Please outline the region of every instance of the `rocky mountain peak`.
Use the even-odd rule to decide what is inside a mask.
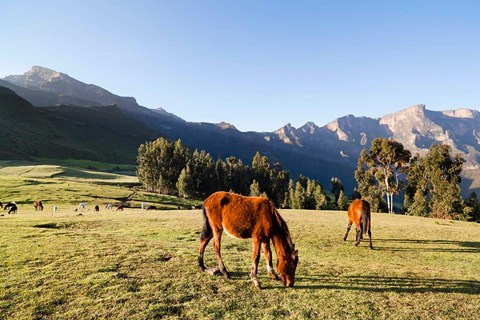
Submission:
[[[341,124],[340,123],[341,118],[337,118],[326,125],[325,128],[335,133],[339,140],[347,142],[349,141],[349,137],[348,133],[343,130],[346,128],[342,128]]]
[[[215,125],[219,128],[223,130],[230,129],[232,129],[237,130],[235,126],[229,123],[223,121]]]
[[[277,136],[279,140],[286,144],[299,145],[301,145],[300,140],[297,136],[296,133],[296,128],[291,125],[291,123],[288,123],[283,127],[273,132],[273,134]]]
[[[480,117],[480,113],[477,111],[472,110],[463,108],[464,109],[450,110],[441,112],[446,116],[450,117],[457,118],[473,119],[477,117]]]
[[[26,72],[22,75],[11,75],[4,78],[4,80],[19,86],[27,88],[41,89],[45,89],[47,83],[54,81],[58,79],[63,79],[65,75],[59,72],[46,68],[38,66],[33,66],[30,70]]]
[[[300,128],[304,133],[311,134],[315,134],[315,132],[320,128],[313,122],[308,122]]]
[[[56,78],[64,78],[65,75],[61,73],[44,67],[38,66],[33,66],[30,71],[27,72],[23,75],[27,78],[30,78],[36,76],[47,81],[51,81]]]

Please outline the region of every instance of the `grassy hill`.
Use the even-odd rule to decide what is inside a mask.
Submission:
[[[130,173],[135,169],[127,165],[120,166],[111,164],[88,161],[58,160],[57,163],[41,164],[26,161],[20,162],[0,161],[0,201],[4,203],[15,201],[20,211],[33,209],[33,201],[41,200],[46,210],[50,213],[53,206],[59,207],[60,211],[72,212],[80,202],[88,202],[92,208],[96,205],[103,207],[105,203],[119,202],[128,200],[128,206],[140,208],[140,203],[144,202],[154,205],[158,208],[165,209],[189,208],[193,205],[198,205],[198,201],[181,199],[169,196],[146,193],[138,190],[138,179],[132,175],[126,175],[125,172]],[[112,172],[114,169],[119,170],[121,174]]]
[[[158,133],[144,126],[123,113],[116,106],[90,107],[60,106],[41,108],[36,108],[9,89],[0,86],[0,149],[0,159],[31,159],[37,157],[63,159],[67,158],[92,160],[117,163],[135,163],[138,147],[141,143],[158,137]]]

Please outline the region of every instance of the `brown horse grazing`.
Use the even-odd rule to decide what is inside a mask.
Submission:
[[[356,239],[355,246],[358,246],[364,234],[368,232],[370,249],[373,249],[371,237],[371,221],[370,206],[368,202],[364,200],[356,199],[349,205],[348,211],[348,218],[349,220],[346,233],[344,237],[344,241],[346,241],[348,234],[353,222],[355,222],[356,228]]]
[[[215,192],[204,201],[203,210],[204,223],[200,239],[200,245],[198,259],[198,265],[203,271],[207,271],[205,267],[203,257],[205,248],[211,239],[214,238],[214,250],[221,273],[228,279],[229,275],[222,260],[220,252],[220,246],[222,231],[234,237],[242,239],[252,238],[252,264],[250,276],[256,288],[262,289],[257,277],[257,272],[260,255],[260,248],[262,244],[267,263],[267,268],[269,275],[278,280],[279,278],[272,267],[272,255],[270,247],[270,239],[273,242],[277,257],[277,270],[285,287],[293,287],[295,274],[298,261],[298,253],[291,239],[287,225],[280,215],[275,207],[268,199],[261,197],[248,197],[226,192]]]
[[[34,201],[34,205],[35,211],[43,211],[43,205],[41,200],[37,201]]]

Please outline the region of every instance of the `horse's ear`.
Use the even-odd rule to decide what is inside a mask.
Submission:
[[[298,257],[298,250],[295,250],[292,255],[292,257],[295,257],[293,258]]]

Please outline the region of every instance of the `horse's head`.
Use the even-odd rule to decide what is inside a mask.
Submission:
[[[283,284],[287,287],[293,287],[295,279],[295,274],[299,259],[298,258],[298,250],[293,250],[293,252],[291,255],[277,261],[277,270],[280,274]]]

